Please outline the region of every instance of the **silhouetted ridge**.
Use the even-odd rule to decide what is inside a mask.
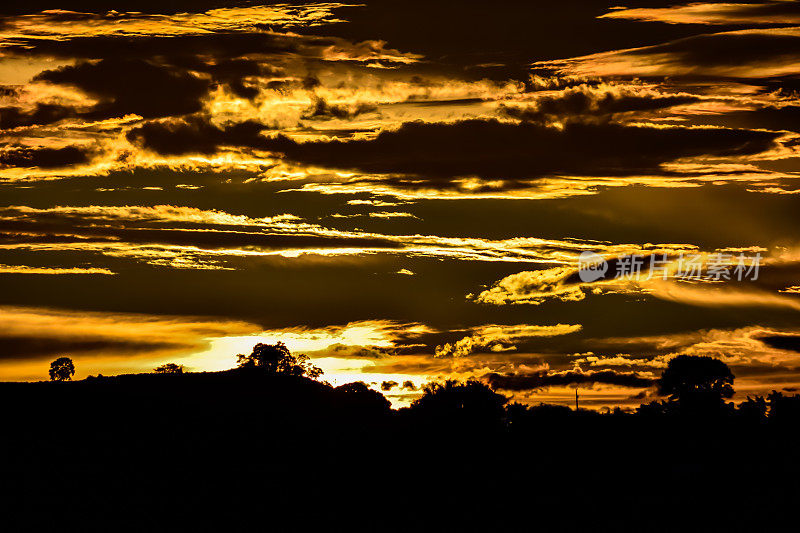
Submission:
[[[294,365],[247,364],[220,372],[167,372],[32,383],[0,383],[0,400],[5,407],[3,451],[6,478],[16,488],[8,503],[26,514],[25,531],[107,528],[124,516],[126,529],[250,531],[255,523],[289,531],[310,529],[313,518],[342,516],[343,509],[357,509],[357,520],[347,529],[438,529],[521,530],[534,521],[546,531],[597,531],[612,523],[615,531],[775,530],[799,496],[798,490],[751,491],[735,516],[710,511],[727,504],[731,487],[775,486],[776,479],[800,476],[800,465],[792,461],[800,418],[800,397],[776,392],[744,401],[737,408],[724,400],[732,392],[733,376],[724,364],[703,358],[673,359],[658,383],[668,399],[644,405],[636,412],[599,412],[554,405],[513,403],[481,381],[431,383],[409,407],[393,411],[382,394],[357,381],[336,387],[304,376]],[[261,345],[263,361],[304,362],[275,345]],[[382,525],[401,510],[415,520]],[[433,513],[448,518],[443,524],[422,520]],[[575,500],[576,484],[587,494]]]

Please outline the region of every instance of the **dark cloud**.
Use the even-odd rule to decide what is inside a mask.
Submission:
[[[334,25],[324,29],[325,33],[356,41],[367,39],[384,39],[394,47],[423,54],[430,59],[460,65],[494,64],[497,76],[505,77],[514,72],[525,72],[514,68],[538,59],[552,59],[589,54],[597,51],[644,46],[660,40],[674,39],[694,33],[692,29],[676,25],[648,25],[597,18],[618,4],[612,0],[567,0],[559,2],[521,2],[517,0],[497,0],[489,7],[484,0],[464,0],[456,6],[447,2],[433,2],[426,0],[410,0],[400,3],[387,0],[369,0],[362,5],[336,9],[336,14],[347,20],[347,24]],[[629,7],[640,5],[651,7],[673,3],[660,0],[632,0],[624,4]],[[475,74],[486,75],[486,69],[478,69]],[[308,31],[320,32],[314,27]]]
[[[792,351],[796,352],[800,352],[800,336],[793,336],[776,335],[772,336],[768,336],[760,337],[757,339],[771,347],[779,349]]]
[[[33,54],[89,62],[103,60],[115,63],[124,62],[149,61],[160,66],[171,66],[173,70],[187,69],[213,74],[223,81],[233,75],[252,75],[256,63],[263,69],[261,74],[268,75],[286,65],[302,66],[312,71],[329,61],[335,63],[345,60],[354,68],[365,65],[400,66],[392,57],[402,52],[386,48],[382,40],[355,43],[334,37],[257,30],[253,31],[210,32],[197,34],[167,36],[134,36],[105,35],[57,40],[19,38],[5,44],[4,51],[21,56]],[[332,57],[328,57],[332,50],[338,52]]]
[[[156,58],[165,63],[192,61],[198,61],[202,58],[212,58],[218,61],[240,58],[251,54],[272,55],[297,54],[303,49],[310,54],[313,50],[318,55],[326,47],[336,45],[337,39],[311,36],[298,36],[262,33],[227,33],[218,32],[198,35],[160,36],[107,36],[77,37],[65,40],[20,39],[6,45],[7,50],[18,54],[36,52],[40,54],[59,58],[93,60],[141,61]]]
[[[247,78],[254,77],[263,77],[278,76],[284,74],[282,69],[254,60],[239,58],[234,59],[224,59],[216,63],[209,65],[199,61],[194,66],[196,70],[209,72],[217,82],[226,84],[234,94],[242,98],[254,99],[259,93],[259,89],[253,85],[248,85]]]
[[[793,56],[800,54],[800,36],[787,33],[761,31],[757,32],[726,32],[693,36],[657,45],[624,52],[634,57],[649,56],[669,58],[669,62],[689,68],[693,74],[700,76],[707,75],[701,68],[738,68],[749,65],[753,68],[783,63]]]
[[[625,175],[658,171],[661,164],[685,157],[710,156],[718,157],[754,155],[776,147],[779,134],[770,132],[711,128],[661,128],[638,126],[571,124],[561,129],[530,123],[512,124],[491,120],[467,120],[454,123],[406,123],[396,130],[382,132],[372,140],[297,142],[285,136],[272,137],[262,148],[285,154],[287,158],[304,163],[376,173],[396,173],[445,178],[477,175],[483,178],[535,178],[553,174],[594,175]]]
[[[31,111],[21,109],[23,108],[10,106],[4,107],[0,107],[0,130],[13,129],[13,128],[36,125],[44,125],[54,123],[67,118],[71,118],[77,115],[76,110],[70,107],[51,104],[37,104]]]
[[[393,348],[385,348],[374,346],[357,346],[339,343],[329,345],[325,352],[330,356],[344,358],[364,358],[375,359],[382,358],[395,354],[397,350]]]
[[[543,96],[536,99],[533,105],[523,107],[506,105],[501,105],[500,112],[507,117],[530,122],[552,122],[560,120],[572,121],[594,119],[609,120],[616,114],[638,111],[653,111],[698,101],[697,97],[686,95],[655,94],[643,92],[638,93],[633,89],[612,88],[606,91],[599,91],[587,85],[582,85],[554,95]]]
[[[644,14],[640,19],[636,14],[632,14],[627,17],[624,9],[616,14],[632,20],[641,20],[667,22],[673,24],[706,24],[755,26],[770,25],[786,25],[795,24],[800,13],[800,4],[793,0],[740,0],[733,2],[708,2],[708,11],[694,12],[694,17],[687,16],[680,22],[676,18],[668,16],[683,12],[686,16],[691,13],[685,7],[701,7],[702,3],[675,2],[667,3],[672,9],[659,14],[650,13],[651,18]]]
[[[777,92],[779,96],[794,97],[800,95],[800,79],[796,76],[785,76],[776,78],[764,80],[747,80],[750,82],[763,87],[762,92]]]
[[[401,244],[388,239],[365,237],[332,236],[297,233],[275,234],[257,232],[229,231],[206,229],[201,231],[186,229],[158,229],[143,227],[95,227],[88,220],[84,226],[70,226],[67,222],[68,218],[59,223],[44,220],[37,224],[14,221],[0,221],[0,231],[7,233],[18,231],[44,231],[69,233],[73,235],[72,242],[80,243],[105,242],[112,239],[134,244],[158,244],[184,246],[196,246],[211,249],[248,248],[266,250],[332,248],[380,248],[389,250],[402,248]],[[368,350],[369,357],[377,356],[375,350]]]
[[[183,119],[147,123],[128,132],[126,136],[128,140],[149,150],[166,155],[179,155],[192,153],[213,154],[222,146],[265,148],[267,139],[260,134],[267,126],[253,121],[248,121],[221,128],[210,123],[206,117],[190,117]]]
[[[16,336],[1,336],[0,341],[0,359],[32,359],[57,356],[65,354],[76,355],[92,354],[97,355],[106,355],[110,353],[126,355],[140,354],[144,352],[169,351],[195,348],[192,344],[171,343],[165,342],[131,341],[123,339],[50,337]]]
[[[408,380],[404,381],[402,385],[402,389],[411,391],[415,391],[418,389],[417,388],[412,381]]]
[[[140,59],[104,59],[97,62],[83,62],[40,73],[33,80],[74,86],[101,100],[92,111],[84,114],[87,118],[102,118],[134,114],[149,118],[179,115],[197,112],[202,108],[201,100],[211,88],[211,82],[190,72],[179,70]]]
[[[307,119],[351,119],[361,114],[376,111],[378,106],[366,103],[358,103],[353,105],[337,104],[331,104],[321,97],[315,97],[313,106],[303,114],[302,118]]]
[[[218,57],[205,55],[189,54],[176,54],[164,59],[171,68],[188,70],[192,72],[208,74],[215,84],[227,85],[235,95],[243,98],[254,99],[259,93],[259,89],[252,83],[255,78],[268,78],[287,75],[284,69],[265,61],[240,57],[229,58],[224,55]]]
[[[0,231],[0,244],[4,245],[27,244],[49,244],[72,243],[83,241],[86,242],[85,240],[77,238],[73,235],[57,235],[46,233],[39,234],[35,233],[24,233]],[[92,239],[96,242],[114,242],[115,238],[111,237],[103,238],[99,237]]]
[[[442,106],[465,105],[481,103],[485,100],[481,98],[471,98],[453,99],[435,100],[427,99],[427,96],[411,94],[405,103],[421,107],[438,107]]]
[[[692,122],[699,124],[717,125],[729,127],[777,130],[784,130],[800,133],[800,106],[794,105],[787,105],[783,106],[765,106],[757,109],[729,111],[721,114],[695,115],[689,117]]]
[[[398,386],[398,382],[394,381],[383,381],[381,384],[381,390],[384,391],[389,391]]]
[[[243,6],[253,3],[247,0],[114,0],[113,8],[121,12],[137,12],[163,14],[171,14],[191,12],[200,12],[216,8]],[[68,17],[78,17],[85,13],[106,14],[112,6],[104,0],[29,0],[25,2],[14,2],[4,3],[0,8],[0,14],[14,15],[36,13],[47,10],[69,10],[83,13],[55,13],[54,15],[64,20]]]
[[[87,111],[54,104],[38,104],[31,110],[10,106],[0,108],[0,130],[24,126],[50,124],[66,118],[78,117],[91,120],[135,114],[148,118],[178,116],[202,110],[202,100],[214,86],[224,84],[237,96],[251,99],[259,94],[258,88],[251,84],[251,78],[284,74],[281,69],[262,62],[248,59],[200,58],[192,53],[166,61],[163,56],[158,56],[160,62],[148,59],[117,57],[79,63],[40,73],[34,80],[76,87],[101,101]],[[9,91],[9,96],[15,96],[17,91]]]
[[[524,374],[506,374],[490,373],[484,377],[492,388],[515,391],[535,390],[551,386],[562,386],[598,383],[636,388],[644,388],[652,386],[656,380],[633,372],[620,372],[613,370],[603,370],[584,372],[573,371],[551,372],[546,371]]]
[[[91,152],[83,148],[70,146],[62,148],[15,148],[0,153],[0,167],[37,167],[45,169],[65,167],[87,163],[90,159]]]

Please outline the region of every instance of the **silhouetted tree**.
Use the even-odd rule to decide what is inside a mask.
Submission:
[[[767,401],[763,396],[749,397],[737,407],[737,416],[744,420],[754,422],[761,422],[766,419],[767,411]]]
[[[800,420],[800,395],[785,395],[781,392],[773,390],[767,397],[769,408],[769,419],[771,423],[796,425],[798,420]]]
[[[391,408],[390,402],[380,392],[370,389],[364,382],[353,382],[336,387],[334,390],[341,400],[342,405],[362,413],[383,414],[389,412]]]
[[[324,373],[321,369],[310,362],[309,358],[305,355],[294,356],[282,341],[273,345],[261,343],[255,345],[251,354],[247,355],[240,354],[236,356],[239,368],[259,368],[269,374],[281,374],[299,376],[305,376],[315,380]]]
[[[568,406],[540,403],[537,405],[531,406],[515,402],[510,404],[506,407],[507,417],[511,426],[516,420],[517,422],[532,418],[543,419],[563,419],[571,416],[576,413]]]
[[[658,381],[658,388],[660,393],[669,397],[671,403],[678,405],[681,411],[688,412],[699,412],[711,409],[718,409],[725,405],[724,399],[732,397],[734,393],[733,385],[734,377],[726,363],[712,357],[680,355],[670,360],[667,367]]]
[[[64,381],[71,380],[73,375],[75,374],[75,368],[72,360],[67,357],[61,357],[51,362],[49,373],[50,380],[55,381]]]
[[[155,368],[154,371],[155,373],[164,374],[183,374],[184,369],[184,365],[179,365],[175,363],[168,363]]]
[[[411,403],[411,411],[445,423],[451,422],[460,424],[497,426],[502,425],[505,414],[504,406],[508,400],[505,396],[495,392],[487,385],[474,379],[463,383],[453,380],[448,380],[443,383],[432,382],[423,386],[423,395]]]
[[[670,412],[670,406],[669,402],[663,401],[652,401],[652,402],[642,404],[635,410],[640,415],[649,417],[656,416],[660,416]]]

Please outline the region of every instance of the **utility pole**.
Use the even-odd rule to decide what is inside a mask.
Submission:
[[[578,389],[576,386],[575,395],[575,407],[576,413],[579,409],[579,404]]]

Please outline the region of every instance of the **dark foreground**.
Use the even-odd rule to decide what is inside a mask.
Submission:
[[[690,417],[579,413],[556,407],[520,412],[467,398],[455,407],[430,404],[392,412],[382,396],[357,386],[336,389],[309,379],[240,370],[221,373],[123,376],[62,383],[1,383],[0,396],[3,406],[2,483],[5,494],[2,531],[138,530],[211,531],[403,530],[408,531],[798,531],[798,478],[797,418],[789,415],[770,420],[748,416]]]

